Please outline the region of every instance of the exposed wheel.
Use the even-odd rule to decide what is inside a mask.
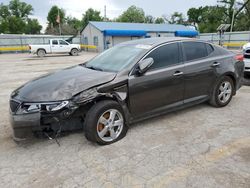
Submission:
[[[45,50],[44,49],[40,49],[37,51],[37,55],[40,57],[44,57],[46,54]]]
[[[227,77],[223,77],[217,84],[214,89],[210,100],[210,104],[213,106],[218,107],[223,107],[227,105],[228,105],[232,98],[234,91],[234,86],[233,82],[231,78],[226,76]]]
[[[92,107],[88,112],[85,119],[84,128],[86,138],[90,141],[95,142],[101,145],[105,145],[113,143],[121,139],[126,135],[128,128],[126,124],[122,108],[120,106],[117,102],[109,100],[105,100],[107,101],[103,101],[99,102]]]
[[[79,52],[77,49],[72,49],[70,53],[72,56],[77,56]]]

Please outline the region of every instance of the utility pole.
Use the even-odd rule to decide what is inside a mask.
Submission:
[[[231,25],[230,32],[234,31],[233,30],[234,23],[235,17],[235,10],[234,8],[233,13]]]
[[[104,21],[107,21],[106,12],[106,4],[104,7]]]
[[[58,13],[56,21],[59,25],[59,30],[60,36],[62,32],[61,31],[61,20],[59,11],[59,7],[58,9]]]
[[[235,18],[237,8],[236,1],[233,6],[233,12],[231,24],[230,32],[234,31],[233,30]]]

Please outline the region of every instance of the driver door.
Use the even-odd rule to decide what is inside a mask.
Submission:
[[[143,75],[139,76],[135,75],[131,75],[128,82],[129,86],[129,100],[130,108],[131,112],[134,117],[141,116],[151,112],[155,112],[160,111],[166,108],[170,108],[176,105],[183,105],[184,89],[184,81],[183,76],[184,66],[182,63],[182,56],[180,53],[180,48],[179,43],[172,43],[170,44],[165,44],[155,49],[148,54],[145,58],[149,58],[150,57],[154,59],[154,63],[147,72]]]

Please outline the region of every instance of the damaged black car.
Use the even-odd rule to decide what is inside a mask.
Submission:
[[[194,39],[172,38],[152,38],[132,41],[120,44],[100,54],[88,62],[46,75],[29,82],[12,92],[10,99],[10,118],[13,130],[13,137],[17,142],[28,138],[37,132],[46,133],[50,131],[57,133],[62,131],[83,130],[87,139],[102,145],[113,143],[121,139],[126,135],[129,125],[132,123],[196,104],[208,101],[212,105],[216,107],[223,107],[227,105],[240,87],[244,68],[242,58],[216,45]]]

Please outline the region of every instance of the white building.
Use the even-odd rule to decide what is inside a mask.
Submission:
[[[175,36],[190,37],[194,37],[198,35],[198,32],[193,28],[189,26],[170,24],[157,24],[135,23],[131,23],[109,22],[91,22],[81,31],[82,39],[82,44],[88,45],[92,45],[96,46],[98,51],[100,52],[122,42],[135,39],[155,37],[171,37]]]

